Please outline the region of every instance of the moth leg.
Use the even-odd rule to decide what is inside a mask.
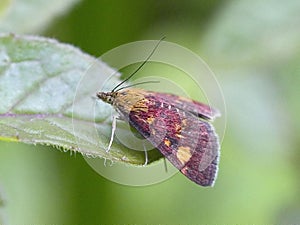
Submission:
[[[145,155],[145,161],[143,165],[144,166],[146,166],[148,163],[148,155],[147,150],[144,143],[143,142],[143,146]]]
[[[164,163],[165,171],[167,174],[168,171],[166,158],[164,156]]]
[[[116,122],[118,118],[118,116],[114,115],[112,117],[112,128],[110,141],[108,146],[106,150],[106,152],[109,152],[113,142],[115,132],[116,128]]]

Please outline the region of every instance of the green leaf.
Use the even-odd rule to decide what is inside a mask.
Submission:
[[[7,224],[5,223],[4,222],[4,218],[3,213],[2,213],[5,202],[3,198],[2,190],[1,189],[1,185],[0,188],[0,224]]]
[[[100,101],[96,101],[93,97],[98,90],[110,89],[120,81],[118,76],[113,76],[106,87],[102,87],[103,79],[117,72],[100,61],[83,53],[70,45],[61,44],[54,40],[39,37],[27,36],[3,35],[0,38],[0,140],[13,141],[35,144],[51,145],[66,150],[76,151],[88,156],[103,157],[115,161],[120,161],[135,164],[144,164],[144,153],[140,151],[133,151],[120,144],[115,140],[109,153],[104,150],[108,145],[111,129],[111,106]],[[149,157],[151,162],[159,156],[155,151],[150,151]]]
[[[0,7],[0,32],[8,32],[21,33],[36,32],[41,30],[45,28],[47,24],[51,22],[53,18],[59,15],[64,13],[73,5],[80,0],[66,0],[62,1],[58,0],[50,1],[39,0],[23,1],[1,0]]]

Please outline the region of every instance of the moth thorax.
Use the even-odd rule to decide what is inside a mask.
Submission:
[[[128,114],[132,111],[147,111],[146,99],[145,98],[144,92],[142,92],[138,89],[129,89],[125,90],[119,91],[117,96],[115,96],[114,105],[117,108],[121,111],[122,111],[126,114]]]

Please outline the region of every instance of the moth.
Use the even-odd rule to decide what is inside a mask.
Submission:
[[[119,84],[110,92],[97,92],[97,97],[103,101],[112,105],[117,112],[120,118],[126,121],[133,127],[156,148],[183,174],[192,181],[202,186],[213,186],[217,175],[220,150],[218,137],[213,127],[210,122],[220,115],[219,111],[214,109],[207,105],[190,99],[166,93],[155,92],[131,87],[123,87],[119,88],[122,84],[133,76],[149,59],[157,47],[159,42],[148,57],[135,72]],[[108,150],[112,143],[116,123],[114,118],[111,139]]]

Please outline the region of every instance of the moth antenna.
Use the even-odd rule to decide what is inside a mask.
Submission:
[[[131,75],[121,82],[119,84],[113,88],[111,92],[115,92],[115,90],[127,81],[137,73],[149,60],[151,56],[152,56],[159,45],[165,38],[165,36],[161,38],[155,46],[151,52],[145,60]]]
[[[121,90],[124,89],[128,88],[142,84],[151,83],[161,83],[158,81],[144,81],[146,82],[141,82],[126,86],[120,88],[116,90],[113,90],[116,92]]]

